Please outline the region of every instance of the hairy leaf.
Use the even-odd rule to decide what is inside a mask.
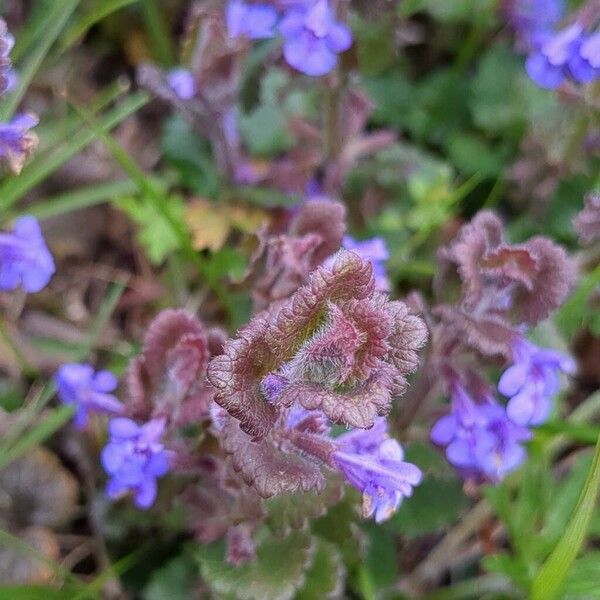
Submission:
[[[266,501],[267,521],[277,535],[287,534],[292,529],[303,529],[311,519],[323,516],[330,507],[338,503],[343,496],[344,490],[343,484],[339,477],[329,474],[324,489],[320,492],[313,491],[303,494],[296,494],[288,493],[279,495]]]
[[[196,422],[206,416],[213,393],[205,381],[206,368],[209,356],[209,340],[205,328],[197,318],[184,310],[163,310],[148,327],[142,354],[132,361],[128,373],[128,408],[134,417],[146,419],[151,417],[166,416],[178,424]]]
[[[256,560],[238,567],[228,566],[224,560],[223,544],[216,544],[199,550],[201,573],[204,580],[218,597],[231,597],[241,600],[291,600],[305,581],[307,570],[313,559],[315,551],[315,542],[307,532],[296,531],[283,538],[276,538],[263,531],[262,538],[257,545]]]
[[[341,598],[344,589],[345,571],[344,565],[340,553],[334,545],[319,539],[312,564],[306,574],[306,580],[303,586],[296,594],[295,600],[316,600]]]
[[[225,451],[232,455],[232,460],[235,470],[240,473],[246,483],[255,487],[260,496],[266,498],[283,493],[306,492],[313,490],[318,492],[322,491],[325,485],[325,480],[318,465],[302,457],[298,454],[283,452],[268,438],[258,441],[254,441],[245,433],[241,430],[239,424],[234,419],[228,419],[222,430],[221,442]]]

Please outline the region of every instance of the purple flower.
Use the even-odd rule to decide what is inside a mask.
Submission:
[[[56,383],[60,400],[65,404],[75,406],[77,410],[75,416],[75,423],[78,428],[82,428],[86,425],[89,412],[113,414],[121,414],[124,407],[112,393],[117,388],[117,379],[113,374],[107,371],[101,371],[95,372],[92,366],[88,364],[69,363],[61,366],[55,376]]]
[[[498,386],[499,391],[510,399],[507,406],[507,413],[510,419],[517,424],[534,426],[539,425],[546,421],[551,409],[551,398],[558,391],[560,383],[559,378],[560,371],[567,373],[574,373],[576,366],[572,358],[557,351],[540,348],[524,339],[520,339],[513,349],[513,365],[506,370],[501,377]]]
[[[574,56],[569,65],[571,73],[575,79],[581,83],[589,83],[600,77],[600,32],[597,32],[582,40],[578,53]]]
[[[12,231],[0,233],[0,290],[10,291],[15,289],[21,285],[26,292],[33,293],[38,292],[46,286],[55,271],[54,260],[47,247],[37,220],[31,216],[23,216],[16,220]]]
[[[148,508],[154,503],[157,493],[157,478],[166,474],[169,469],[169,456],[160,440],[166,425],[165,419],[154,419],[141,426],[127,418],[113,418],[109,424],[110,440],[101,453],[102,466],[110,476],[106,490],[108,497],[114,499],[128,492],[133,492],[136,505],[142,509]]]
[[[36,126],[39,121],[37,117],[31,114],[22,114],[16,116],[8,123],[0,123],[0,159],[8,164],[9,169],[15,174],[20,173],[26,160],[37,145],[38,140],[36,135],[29,130]]]
[[[352,44],[352,35],[350,29],[344,24],[335,20],[334,14],[327,0],[317,0],[305,8],[301,6],[290,9],[281,21],[279,28],[284,40],[283,50],[285,59],[291,66],[304,73],[311,76],[320,76],[328,73],[337,65],[337,54],[346,51]]]
[[[507,12],[509,21],[521,39],[529,46],[533,46],[538,35],[549,31],[558,25],[564,14],[564,0],[513,0],[508,2]]]
[[[276,399],[289,383],[288,379],[283,376],[276,373],[270,373],[264,377],[261,382],[261,389],[264,395],[269,402],[275,402]]]
[[[385,270],[385,263],[389,258],[389,252],[384,240],[378,237],[362,241],[358,241],[347,235],[343,239],[342,243],[343,247],[356,253],[363,259],[368,261],[372,264],[377,290],[386,292],[390,290],[390,283]]]
[[[251,39],[265,39],[274,37],[274,30],[278,17],[277,11],[271,6],[264,4],[248,4],[242,0],[230,0],[227,6],[226,13],[226,18],[229,35],[233,37],[243,36],[244,35]]]
[[[538,35],[537,48],[528,58],[526,62],[526,69],[531,79],[541,87],[549,89],[556,89],[568,76],[580,83],[590,83],[600,76],[600,41],[596,34],[586,38],[581,25],[575,23],[556,33],[546,33]]]
[[[422,472],[413,464],[403,461],[404,454],[399,442],[387,436],[387,425],[384,419],[379,419],[371,430],[357,430],[341,435],[335,440],[338,444],[338,449],[333,456],[334,463],[340,470],[349,483],[363,493],[363,514],[365,518],[374,515],[376,522],[379,523],[389,518],[398,508],[403,498],[412,495],[413,488],[422,481]]]
[[[168,72],[167,77],[167,84],[180,100],[188,100],[194,97],[196,93],[196,83],[194,77],[190,71],[184,68],[179,67]]]
[[[431,432],[431,439],[437,445],[445,447],[447,460],[455,466],[464,479],[472,478],[496,482],[502,480],[507,474],[515,469],[524,461],[527,454],[521,443],[531,438],[529,430],[514,423],[508,418],[505,409],[490,397],[486,397],[482,403],[476,403],[462,386],[454,384],[452,394],[452,408],[450,413],[437,421]]]

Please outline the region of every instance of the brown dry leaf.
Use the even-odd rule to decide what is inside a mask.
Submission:
[[[267,211],[261,208],[253,206],[247,206],[239,204],[230,204],[224,208],[224,212],[228,216],[233,227],[245,233],[256,233],[263,223],[270,220]]]
[[[193,245],[196,250],[202,250],[209,249],[214,252],[222,248],[231,230],[231,224],[230,220],[220,207],[213,205],[209,200],[199,198],[191,201],[186,207],[185,216],[185,220],[193,236]]]
[[[200,250],[208,249],[214,252],[223,247],[232,229],[238,230],[244,233],[255,233],[265,221],[269,221],[269,215],[267,211],[259,207],[251,206],[240,203],[224,205],[215,205],[211,201],[201,198],[197,198],[190,201],[186,207],[185,220],[193,236],[193,244],[195,249]]]

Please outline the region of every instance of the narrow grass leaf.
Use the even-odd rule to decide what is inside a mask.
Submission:
[[[56,40],[79,3],[79,0],[63,0],[59,2],[54,2],[52,7],[45,16],[45,26],[42,36],[35,44],[32,51],[25,64],[20,71],[19,82],[13,91],[8,95],[0,108],[0,120],[8,121],[15,111],[23,97],[30,83],[53,44]]]
[[[583,546],[596,503],[600,486],[600,438],[598,438],[591,467],[583,489],[574,512],[563,535],[533,581],[530,600],[552,600],[558,597],[570,567]]]
[[[8,179],[0,188],[0,212],[7,210],[28,192],[76,154],[92,142],[96,138],[96,134],[85,127],[78,132],[62,147],[30,163],[23,171],[20,177]],[[110,130],[147,103],[148,97],[145,93],[134,93],[100,119],[98,124],[99,130],[103,132]]]
[[[60,48],[62,52],[68,49],[87,33],[92,27],[105,18],[115,12],[123,8],[140,1],[141,0],[98,0],[92,8],[75,23],[65,34],[61,42]]]
[[[43,442],[56,432],[61,427],[72,418],[74,411],[73,407],[69,406],[60,406],[48,414],[34,427],[19,437],[15,444],[0,454],[0,470],[21,456],[33,447]]]

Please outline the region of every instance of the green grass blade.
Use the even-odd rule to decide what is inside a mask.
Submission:
[[[0,469],[4,468],[13,461],[21,456],[33,447],[43,442],[53,434],[68,421],[72,418],[74,411],[73,407],[69,406],[60,406],[49,414],[34,427],[21,436],[12,447],[0,454]]]
[[[79,0],[62,0],[55,1],[51,10],[46,15],[44,33],[36,43],[25,64],[20,71],[20,77],[17,86],[6,98],[0,107],[0,120],[9,120],[21,101],[31,81],[37,72],[41,64],[79,3]]]
[[[59,120],[55,119],[44,119],[36,129],[36,133],[41,141],[34,155],[34,160],[39,160],[46,152],[55,152],[57,146],[72,138],[78,131],[81,127],[81,122],[76,114],[68,114]],[[130,87],[129,83],[125,83],[119,79],[104,88],[97,96],[89,107],[90,112],[97,114],[106,108],[124,94],[129,91]]]
[[[539,571],[533,582],[530,596],[531,600],[552,600],[558,597],[570,567],[583,546],[595,507],[600,487],[600,438],[598,438],[591,467],[583,489],[574,512],[563,535],[556,546]]]
[[[67,569],[29,545],[18,537],[0,528],[0,545],[1,545],[26,557],[42,563],[48,567],[58,579],[68,581],[71,583],[79,583],[79,580]]]
[[[76,134],[62,147],[28,164],[20,176],[7,180],[0,188],[0,213],[7,210],[29,191],[73,156],[92,142],[96,137],[96,133],[85,127]],[[99,130],[103,132],[109,131],[140,108],[146,104],[148,97],[146,93],[134,93],[106,114],[98,123]]]
[[[100,204],[112,200],[113,198],[134,193],[137,188],[136,184],[129,180],[125,180],[83,187],[73,191],[42,200],[12,214],[11,219],[23,214],[33,215],[39,219],[45,219]]]
[[[97,315],[94,321],[88,331],[86,342],[81,348],[77,360],[79,361],[85,359],[90,352],[94,347],[106,326],[125,290],[127,285],[127,281],[121,281],[113,284],[103,300]]]
[[[171,37],[170,33],[165,25],[166,21],[165,17],[161,12],[160,3],[156,0],[144,0],[142,8],[146,31],[152,47],[155,56],[160,63],[164,65],[172,65],[175,61],[175,57],[171,42]]]
[[[141,0],[98,0],[95,5],[68,30],[62,39],[60,47],[61,51],[65,51],[73,45],[88,32],[87,31],[103,19],[115,12],[123,8],[140,1]]]

